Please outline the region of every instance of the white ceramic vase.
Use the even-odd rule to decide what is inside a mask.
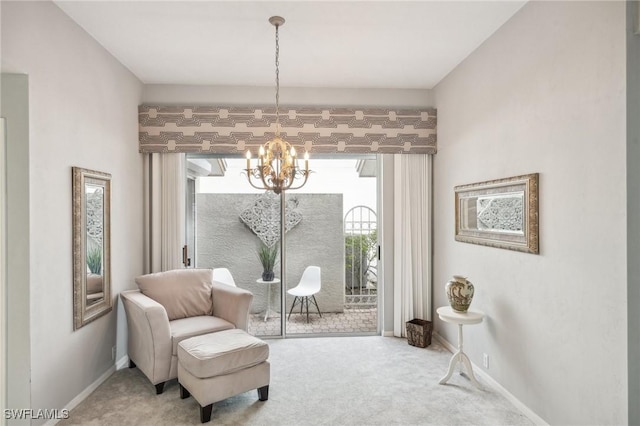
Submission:
[[[468,309],[472,301],[474,293],[474,285],[465,277],[457,275],[454,275],[452,279],[448,281],[445,287],[446,293],[450,304],[453,310],[459,312],[466,312]]]

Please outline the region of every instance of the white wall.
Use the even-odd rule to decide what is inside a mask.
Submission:
[[[280,104],[284,106],[355,106],[408,107],[422,108],[433,106],[433,92],[429,90],[389,89],[346,89],[324,88],[300,88],[280,87]],[[261,87],[239,86],[230,87],[218,86],[153,85],[144,85],[143,102],[147,104],[166,104],[183,105],[196,104],[219,105],[275,105],[275,87]]]
[[[435,261],[434,295],[436,306],[447,305],[443,284],[454,274],[464,274],[475,284],[476,294],[472,307],[486,312],[488,318],[480,325],[465,327],[465,348],[475,365],[482,365],[482,353],[491,356],[488,374],[547,422],[554,424],[624,424],[627,420],[627,323],[625,127],[625,2],[530,2],[436,87],[439,151],[435,158]],[[454,223],[453,186],[533,172],[540,172],[540,256],[456,242],[453,235]],[[455,327],[437,320],[436,327],[452,344],[457,339]]]
[[[640,4],[636,2],[627,2],[627,180],[628,214],[627,219],[628,231],[627,238],[628,250],[627,254],[628,264],[628,335],[629,343],[628,351],[629,373],[629,425],[640,424],[640,262],[636,261],[640,258],[640,81]],[[635,28],[639,29],[638,34],[634,34]]]
[[[77,331],[73,332],[71,166],[77,166],[112,173],[112,264],[112,290],[115,301],[119,292],[135,286],[133,278],[142,273],[142,159],[137,146],[137,106],[141,100],[142,85],[133,75],[51,2],[2,2],[2,49],[3,71],[29,74],[29,172],[30,210],[30,238],[31,408],[62,408],[115,364],[111,357],[111,347],[118,344],[118,358],[125,355],[126,336],[117,336],[116,320],[124,325],[124,315],[114,303],[114,311]],[[9,328],[15,327],[10,317]]]
[[[7,407],[29,407],[31,395],[30,384],[30,325],[29,308],[30,304],[29,281],[29,214],[24,213],[29,211],[29,125],[28,114],[29,104],[28,79],[26,75],[3,74],[1,78],[1,100],[2,116],[6,118],[7,143],[6,156],[11,160],[6,163],[7,203],[6,218],[7,232],[6,239],[7,247],[11,248],[7,254],[6,284],[6,305],[2,307],[3,316],[12,322],[6,322],[11,326],[7,328],[6,362],[7,370],[7,395],[2,395]]]

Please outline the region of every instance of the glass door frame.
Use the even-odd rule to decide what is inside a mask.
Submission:
[[[377,292],[376,315],[376,332],[354,332],[336,333],[341,336],[379,335],[383,329],[383,314],[385,287],[384,276],[384,263],[381,259],[383,235],[383,193],[382,189],[383,167],[383,156],[379,154],[366,154],[356,156],[360,158],[376,158],[376,182],[375,189],[377,216],[376,224],[377,234]],[[285,230],[286,222],[285,218],[287,197],[289,194],[285,191],[280,196],[280,258],[280,334],[260,336],[262,338],[278,338],[297,337],[314,337],[327,336],[327,333],[288,333],[286,312],[287,300],[287,287],[288,279],[286,271],[287,263],[286,254],[287,240]],[[198,267],[197,260],[198,251],[197,246],[197,185],[195,180],[197,176],[190,174],[186,164],[185,183],[185,247],[190,247],[188,256],[192,261],[190,267]],[[185,163],[190,158],[205,158],[242,159],[242,154],[186,154]],[[318,160],[353,158],[355,155],[323,154],[316,156]],[[193,234],[193,244],[190,244],[189,235]],[[189,223],[190,214],[193,215],[193,224]],[[189,189],[194,189],[191,199]],[[189,229],[190,226],[194,227],[190,233]]]

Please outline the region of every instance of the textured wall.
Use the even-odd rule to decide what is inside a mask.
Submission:
[[[287,288],[296,287],[305,268],[311,264],[322,268],[322,289],[316,298],[323,312],[342,312],[344,301],[344,274],[343,203],[341,194],[304,194],[293,192],[287,198],[296,198],[299,202],[297,210],[302,214],[302,221],[294,228],[286,234],[287,254]],[[261,276],[262,268],[256,253],[261,241],[240,219],[241,212],[253,203],[257,196],[250,194],[198,194],[196,200],[197,227],[196,248],[197,267],[226,267],[230,270],[238,287],[245,288],[254,294],[252,312],[260,312],[266,309],[267,287],[255,282]],[[272,306],[279,307],[280,293],[278,286],[272,284]],[[279,263],[276,267],[276,277],[280,277]],[[293,298],[288,297],[287,311]]]
[[[443,286],[452,274],[467,275],[476,287],[472,307],[487,313],[484,323],[464,328],[465,350],[476,365],[481,366],[484,352],[490,356],[488,374],[549,424],[627,424],[627,305],[625,122],[625,2],[530,2],[445,78],[436,88],[439,148],[434,167],[434,307],[448,305]],[[540,172],[540,255],[533,255],[454,241],[453,186],[534,172]],[[457,328],[436,319],[436,328],[449,342],[456,343]]]

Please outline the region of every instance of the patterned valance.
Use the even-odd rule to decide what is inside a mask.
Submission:
[[[297,107],[293,108],[281,107],[280,118],[282,137],[297,148],[314,153],[436,153],[436,110],[432,108],[424,109],[397,109]],[[162,152],[216,153],[223,154],[243,154],[249,147],[255,156],[258,147],[273,136],[275,129],[275,107],[162,106],[141,105],[139,109],[139,149],[141,153]]]

